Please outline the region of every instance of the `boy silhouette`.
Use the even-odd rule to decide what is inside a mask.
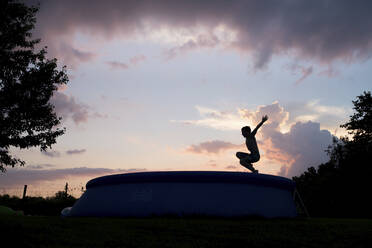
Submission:
[[[262,120],[256,127],[252,132],[249,126],[246,126],[241,129],[242,134],[246,139],[246,144],[247,148],[250,152],[251,153],[237,152],[236,155],[240,160],[240,164],[250,170],[254,173],[258,173],[258,170],[257,170],[253,167],[252,163],[259,161],[260,157],[259,151],[256,140],[255,136],[258,130],[263,124],[265,122],[268,120],[268,116],[266,115],[262,117]]]

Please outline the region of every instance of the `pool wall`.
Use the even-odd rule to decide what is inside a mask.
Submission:
[[[200,215],[223,216],[260,216],[269,218],[278,217],[295,217],[297,213],[293,198],[294,184],[290,179],[268,175],[233,172],[148,172],[144,173],[135,173],[107,176],[94,179],[87,183],[87,190],[69,211],[64,215],[71,216],[136,216],[140,217],[156,215]]]

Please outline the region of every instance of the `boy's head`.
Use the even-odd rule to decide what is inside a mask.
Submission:
[[[243,136],[246,137],[251,133],[251,128],[248,126],[244,126],[241,130]]]

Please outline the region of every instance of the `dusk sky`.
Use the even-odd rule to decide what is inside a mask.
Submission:
[[[42,38],[41,46],[48,46],[48,56],[57,58],[59,66],[66,65],[70,83],[56,92],[52,100],[66,130],[51,149],[43,154],[38,148],[27,150],[11,150],[14,154],[26,161],[26,167],[7,169],[7,173],[0,175],[0,192],[21,192],[24,184],[29,184],[31,194],[51,194],[63,188],[65,181],[78,188],[94,177],[110,174],[136,171],[189,170],[249,171],[240,165],[234,153],[246,150],[240,130],[242,126],[248,125],[254,128],[266,113],[270,119],[258,132],[257,137],[262,159],[254,166],[262,173],[290,177],[299,175],[309,167],[327,161],[325,150],[332,142],[332,136],[341,136],[347,134],[339,125],[346,122],[352,113],[352,100],[365,91],[371,91],[372,65],[372,1],[331,0],[327,1],[257,0],[149,1],[97,1],[44,0],[40,4],[34,38]]]

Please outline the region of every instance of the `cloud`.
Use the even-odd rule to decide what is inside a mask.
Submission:
[[[238,115],[236,113],[216,110],[199,106],[195,106],[202,118],[203,119],[198,120],[182,120],[178,121],[173,119],[171,122],[187,124],[188,125],[194,125],[198,126],[211,127],[220,130],[238,130],[247,123]]]
[[[309,76],[313,73],[313,66],[308,66],[310,67],[302,67],[300,68],[302,76],[297,80],[296,80],[295,84],[299,84],[303,81]]]
[[[120,69],[125,70],[129,68],[129,66],[125,63],[123,63],[115,61],[107,61],[109,62],[105,62],[113,69]]]
[[[49,157],[60,157],[61,155],[62,154],[58,151],[41,151],[42,154]],[[65,153],[68,155],[72,155],[85,153],[86,151],[86,149],[74,149],[70,150],[67,150]],[[47,165],[37,165],[40,169],[41,167],[39,166],[44,166],[44,167]],[[35,166],[33,167],[28,167],[31,168],[35,168]]]
[[[40,164],[36,165],[27,165],[26,168],[29,169],[42,169],[55,167],[55,165],[49,164]]]
[[[212,167],[217,167],[217,162],[214,160],[209,160],[207,164],[205,165]]]
[[[66,65],[68,69],[76,69],[81,63],[85,63],[90,62],[97,58],[98,55],[97,50],[97,45],[92,45],[84,44],[77,45],[75,39],[75,34],[68,32],[59,32],[59,29],[51,30],[49,28],[45,30],[40,30],[38,27],[46,25],[40,22],[43,20],[38,20],[36,25],[36,29],[33,35],[33,38],[41,38],[41,42],[37,46],[37,48],[47,47],[47,57],[56,57],[61,64]],[[94,40],[89,43],[95,44]]]
[[[89,51],[77,52],[72,40],[79,31],[95,37],[99,36],[106,40],[116,36],[129,37],[138,34],[149,34],[157,30],[164,28],[180,33],[192,33],[194,29],[201,29],[207,35],[215,32],[221,25],[235,33],[235,39],[227,45],[232,48],[251,54],[254,60],[254,68],[259,69],[265,67],[274,55],[288,54],[305,60],[309,59],[328,64],[338,60],[348,61],[369,59],[372,54],[372,19],[370,15],[372,7],[372,2],[368,1],[330,0],[326,1],[290,0],[279,1],[271,0],[264,1],[258,0],[236,0],[228,1],[216,0],[194,1],[182,0],[178,1],[166,0],[155,1],[145,0],[140,2],[132,0],[125,1],[111,0],[103,2],[99,0],[93,0],[88,2],[69,0],[62,1],[54,0],[43,0],[38,14],[36,35],[44,40],[54,55],[65,57],[71,57],[82,62],[93,56],[85,56]],[[179,47],[175,49],[177,53],[182,50],[191,50],[205,45],[194,37]],[[217,43],[209,43],[208,39],[206,44],[212,47]],[[65,43],[73,48],[62,48]]]
[[[331,129],[338,128],[341,123],[345,122],[348,116],[352,114],[352,109],[348,107],[324,105],[319,99],[315,99],[310,101],[299,103],[301,102],[287,104],[286,108],[291,114],[289,121],[292,122],[305,122],[309,121],[321,123],[323,127]]]
[[[56,91],[50,101],[54,105],[57,115],[62,117],[62,121],[67,121],[65,120],[71,119],[76,124],[87,122],[89,118],[107,118],[107,115],[103,115],[99,113],[95,112],[93,113],[88,105],[79,102],[73,97],[65,94],[59,91]]]
[[[115,61],[110,61],[106,62],[110,67],[112,69],[117,69],[126,70],[133,66],[134,66],[146,60],[146,57],[143,55],[137,55],[130,58],[128,63],[126,63]]]
[[[199,106],[195,106],[200,116],[200,119],[194,120],[170,120],[174,123],[181,123],[186,125],[190,125],[211,128],[224,131],[229,130],[239,130],[244,126],[248,125],[254,127],[261,121],[262,116],[267,114],[270,117],[263,127],[271,126],[272,130],[278,128],[282,131],[288,131],[291,125],[297,122],[305,122],[309,121],[321,123],[323,128],[334,129],[339,127],[340,123],[343,123],[352,112],[351,108],[341,106],[323,105],[319,99],[315,99],[308,102],[295,102],[287,103],[285,107],[280,105],[278,101],[276,101],[271,104],[258,106],[256,110],[242,108],[238,108],[237,111],[222,111],[210,108]]]
[[[270,134],[264,133],[265,137],[271,141],[271,145],[265,145],[265,154],[268,159],[277,161],[283,165],[281,171],[282,175],[289,177],[297,176],[304,172],[308,168],[312,166],[316,166],[327,161],[328,160],[328,156],[325,151],[332,142],[333,135],[327,130],[320,130],[320,124],[309,121],[305,123],[298,122],[292,126],[289,132],[285,133],[270,130]]]
[[[80,103],[77,102],[74,97],[72,97],[60,92],[55,92],[51,100],[51,103],[55,106],[55,110],[58,115],[62,116],[62,118],[66,120],[67,119],[71,118],[74,122],[76,124],[87,121],[89,114],[89,110],[88,112],[89,107],[87,105]]]
[[[230,166],[226,166],[225,169],[228,170],[237,170],[238,168],[239,167],[232,165],[228,165]]]
[[[66,153],[66,154],[70,155],[81,154],[86,152],[86,149],[75,149],[71,150],[67,150]]]
[[[48,52],[58,57],[63,59],[63,62],[68,64],[68,67],[75,68],[76,68],[76,65],[82,62],[89,62],[93,60],[97,55],[96,53],[81,50],[81,49],[76,48],[66,42],[60,40],[56,41],[54,40],[52,45],[50,49],[48,49]]]
[[[285,110],[277,101],[271,104],[258,106],[255,110],[241,108],[235,113],[230,112],[228,113],[201,107],[197,108],[202,114],[203,119],[191,121],[182,121],[192,125],[204,126],[220,130],[239,130],[243,126],[250,123],[256,125],[260,122],[263,115],[268,115],[269,119],[261,128],[258,133],[256,138],[263,157],[281,166],[280,175],[288,177],[296,176],[303,172],[310,166],[316,166],[327,161],[328,157],[325,151],[332,142],[333,136],[328,130],[321,130],[320,123],[312,120],[297,120],[297,118],[303,116],[303,112],[308,112],[307,108],[318,115],[317,119],[326,121],[326,116],[332,113],[339,115],[346,114],[342,108],[323,105],[316,101],[304,105],[298,106],[294,117],[290,117],[290,112]],[[197,154],[217,154],[226,150],[240,148],[243,146],[233,144],[229,142],[216,140],[218,141],[209,141],[188,147],[186,151]]]
[[[60,155],[61,155],[59,151],[41,151],[42,154],[49,157],[60,157]]]
[[[271,104],[258,106],[256,111],[252,111],[247,109],[239,109],[239,114],[240,112],[241,117],[248,119],[251,123],[257,124],[263,119],[261,118],[265,115],[269,115],[269,119],[266,123],[264,127],[266,128],[269,127],[274,130],[278,129],[286,123],[289,117],[289,112],[285,111],[284,108],[279,105],[279,102],[276,101]]]
[[[283,176],[290,177],[297,176],[306,170],[308,167],[315,166],[327,161],[328,157],[325,151],[332,142],[333,137],[329,130],[320,130],[320,123],[310,121],[306,122],[296,122],[291,124],[288,132],[282,132],[281,127],[285,125],[289,118],[289,113],[285,111],[277,102],[270,105],[259,106],[257,111],[243,110],[244,116],[253,121],[257,122],[261,116],[267,113],[270,121],[261,128],[260,133],[262,137],[260,149],[264,151],[265,158],[276,162],[282,165],[281,170],[279,174]]]
[[[184,53],[200,48],[212,48],[218,45],[220,41],[219,40],[217,36],[212,33],[208,34],[200,34],[194,39],[190,39],[186,42],[179,46],[174,47],[165,51],[165,55],[166,59],[172,59],[180,54]]]
[[[147,59],[146,56],[145,56],[141,54],[139,55],[134,56],[129,59],[130,64],[135,65],[146,60]]]
[[[278,171],[278,176],[283,176],[284,178],[287,174],[287,167],[286,166],[282,166],[280,169],[279,173]]]
[[[38,184],[44,182],[50,182],[58,180],[65,179],[71,177],[89,177],[119,173],[125,173],[141,171],[147,171],[143,168],[125,169],[93,168],[83,167],[74,168],[56,169],[43,169],[45,166],[41,165],[42,168],[34,169],[30,169],[29,167],[21,168],[9,168],[6,173],[0,174],[0,187],[12,188],[12,187],[26,184],[29,185],[33,185]]]
[[[223,141],[219,140],[215,140],[213,141],[202,142],[202,143],[196,145],[192,145],[187,148],[186,147],[186,152],[199,154],[203,153],[208,154],[218,154],[226,150],[238,148],[242,148],[242,145],[238,145]]]
[[[318,74],[321,75],[329,77],[329,78],[339,76],[340,74],[340,72],[336,70],[331,66],[328,66],[328,68],[319,72]]]

